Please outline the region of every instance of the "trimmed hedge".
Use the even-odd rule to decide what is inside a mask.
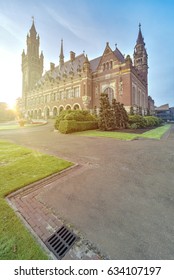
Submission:
[[[60,122],[64,120],[68,120],[71,121],[69,120],[82,121],[95,121],[98,119],[93,115],[92,115],[86,110],[63,110],[56,119],[55,125],[55,129],[59,130],[59,126]]]
[[[83,121],[67,120],[61,120],[59,124],[59,131],[64,134],[66,134],[81,131],[89,130],[93,129],[97,129],[98,127],[98,122],[96,121]]]

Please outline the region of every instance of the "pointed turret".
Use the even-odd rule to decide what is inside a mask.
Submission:
[[[146,82],[147,82],[148,66],[148,57],[145,46],[144,39],[142,35],[141,28],[141,24],[139,24],[139,31],[136,43],[134,50],[134,65],[135,67],[143,77]]]
[[[141,25],[139,22],[139,30],[138,37],[136,43],[136,44],[140,44],[145,45],[143,36],[142,35],[141,29]]]
[[[85,58],[85,62],[84,60],[83,67],[85,72],[89,72],[90,70],[90,63],[88,59],[88,57],[86,54]]]
[[[60,69],[64,64],[64,60],[63,47],[63,38],[61,41],[61,47],[59,59],[59,63]]]
[[[32,21],[33,19],[32,24],[32,25],[30,29],[30,37],[36,38],[37,33],[36,30],[34,22],[34,17],[32,17]]]

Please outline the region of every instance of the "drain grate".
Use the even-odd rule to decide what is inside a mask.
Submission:
[[[49,249],[58,259],[62,259],[69,250],[73,245],[78,238],[74,233],[64,226],[63,226],[59,229],[46,240],[45,243],[46,245]]]

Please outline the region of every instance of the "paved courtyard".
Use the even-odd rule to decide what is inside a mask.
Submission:
[[[168,137],[161,140],[144,140],[124,141],[108,138],[102,138],[86,137],[74,135],[62,135],[54,131],[52,125],[50,124],[45,126],[11,131],[0,131],[0,139],[8,139],[19,144],[78,163],[79,167],[77,171],[72,171],[71,175],[67,176],[57,181],[52,182],[37,193],[36,200],[46,206],[54,215],[54,217],[59,217],[67,223],[72,224],[81,234],[101,251],[112,259],[174,259],[174,196],[174,127],[172,128]]]

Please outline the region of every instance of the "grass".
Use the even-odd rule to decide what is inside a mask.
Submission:
[[[37,259],[48,259],[48,257],[33,237],[21,222],[14,212],[9,206],[5,199],[5,196],[14,191],[40,179],[62,170],[72,165],[72,163],[50,156],[10,143],[5,141],[0,141],[0,226],[0,260],[7,260],[24,259],[28,260]]]
[[[115,132],[117,131],[112,132],[95,130],[91,130],[82,132],[75,133],[82,136],[100,137],[104,137],[115,138],[121,140],[131,140],[139,138],[147,138],[160,139],[162,136],[171,126],[172,125],[169,124],[153,129],[142,134],[121,132]]]
[[[19,126],[19,124],[14,124],[12,125],[0,125],[0,131],[3,130],[9,130],[20,129],[24,129],[25,128],[39,126],[43,124],[26,124],[22,127]]]
[[[140,137],[147,138],[160,139],[161,139],[161,138],[168,129],[169,131],[169,129],[171,126],[171,124],[166,124],[166,125],[159,127],[156,128],[146,132],[141,135],[138,136]]]
[[[122,140],[131,140],[135,138],[136,136],[137,138],[137,134],[130,133],[114,132],[105,131],[93,130],[88,130],[90,131],[77,132],[76,134],[84,136],[101,137],[105,137],[114,138]]]

